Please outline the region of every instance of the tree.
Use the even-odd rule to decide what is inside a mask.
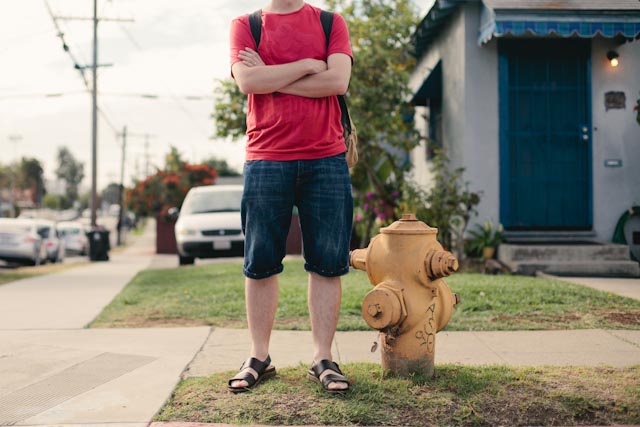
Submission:
[[[34,158],[22,158],[19,170],[19,176],[17,182],[17,186],[22,189],[31,189],[32,201],[35,206],[41,206],[43,197],[46,193],[43,176],[43,169],[40,161]]]
[[[108,203],[109,205],[116,204],[120,204],[120,184],[114,183],[110,183],[101,193],[100,198],[102,201]]]
[[[214,91],[215,95],[214,110],[211,116],[215,119],[217,137],[230,137],[235,140],[242,138],[246,132],[246,124],[247,96],[242,93],[236,83],[231,79],[226,79],[222,80],[218,80],[218,85]]]
[[[361,209],[356,218],[361,223],[358,229],[362,234],[361,244],[366,244],[376,227],[386,224],[397,218],[399,211],[400,193],[405,186],[405,173],[410,170],[409,152],[419,143],[420,137],[413,124],[413,108],[406,101],[410,94],[408,81],[416,60],[408,54],[409,40],[420,17],[411,0],[327,0],[328,9],[339,11],[348,23],[355,60],[347,100],[352,118],[357,128],[360,161],[352,170],[352,180],[356,206],[363,206],[374,197],[380,205],[374,209]],[[242,95],[233,80],[221,81],[216,90],[217,97],[213,115],[216,123],[216,136],[239,139],[245,132],[246,97]]]
[[[64,209],[69,206],[65,196],[61,195],[47,194],[43,200],[43,207],[54,210],[60,210]]]
[[[175,147],[171,147],[170,151],[165,157],[165,166],[163,170],[157,169],[156,173],[134,183],[134,187],[127,191],[126,200],[127,207],[139,217],[152,215],[165,220],[169,219],[168,210],[173,207],[180,208],[188,192],[192,187],[215,184],[218,172],[205,164],[192,165],[182,160],[181,154]]]
[[[58,179],[61,179],[65,181],[65,193],[67,201],[71,206],[78,198],[78,188],[84,177],[84,164],[77,161],[67,147],[59,147],[57,157],[58,163],[58,167],[55,172]]]
[[[218,159],[214,157],[202,162],[207,165],[211,168],[216,170],[218,172],[218,176],[223,177],[237,177],[242,175],[237,170],[233,169],[228,165],[227,161],[222,159]]]

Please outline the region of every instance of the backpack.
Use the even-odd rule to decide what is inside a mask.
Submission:
[[[356,128],[352,121],[347,107],[346,100],[344,95],[337,95],[338,100],[341,112],[341,122],[344,133],[343,135],[347,151],[346,156],[348,167],[351,168],[358,162],[357,141],[357,137]],[[258,10],[249,15],[249,20],[250,28],[257,50],[260,44],[262,28],[262,11]],[[326,48],[328,49],[330,42],[330,36],[332,29],[334,13],[322,10],[320,16],[320,20],[325,34],[326,42]]]

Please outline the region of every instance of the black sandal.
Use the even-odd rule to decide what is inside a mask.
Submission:
[[[325,391],[330,394],[344,394],[350,390],[350,382],[344,376],[337,363],[326,359],[312,365],[307,374],[308,378],[320,384]],[[332,389],[328,388],[329,384],[333,382],[342,383],[347,384],[347,388],[343,389]],[[327,375],[321,380],[319,379],[326,370],[331,370],[337,372],[337,374],[331,373]]]
[[[239,372],[232,378],[228,382],[228,390],[235,393],[245,392],[257,385],[263,380],[274,377],[276,374],[276,368],[272,366],[270,356],[266,357],[265,361],[261,361],[255,358],[250,358],[245,361],[240,368]],[[235,387],[231,385],[235,381],[246,381],[248,385],[241,387]],[[247,370],[250,368],[257,372],[258,378],[254,377],[252,373]]]

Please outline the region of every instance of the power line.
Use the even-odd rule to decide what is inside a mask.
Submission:
[[[80,67],[79,63],[69,48],[69,47],[65,40],[64,35],[58,23],[58,19],[54,14],[49,4],[48,0],[44,0],[45,5],[50,16],[56,29],[58,36],[62,42],[63,49],[69,56],[74,64],[74,68],[78,70],[80,74],[87,89],[90,90],[89,82],[84,72],[84,68]]]
[[[38,93],[18,94],[14,94],[10,95],[0,96],[0,100],[30,99],[36,98],[40,99],[47,98],[61,98],[66,96],[82,94],[86,94],[88,92],[85,90],[79,90],[77,91],[58,92],[48,93]]]
[[[160,79],[161,83],[169,94],[169,95],[181,111],[195,124],[197,129],[207,138],[210,136],[208,132],[201,127],[201,123],[195,117],[182,103],[179,98],[168,86],[164,80]],[[136,49],[140,51],[143,50],[141,45],[133,36],[130,32],[123,30],[125,35]],[[120,25],[121,30],[123,25]]]
[[[72,95],[86,94],[88,90],[80,90],[78,91],[55,92],[47,93],[33,93],[15,94],[0,96],[0,100],[26,99],[35,98],[59,98]],[[167,98],[171,98],[170,95],[151,93],[137,93],[115,92],[106,92],[98,91],[99,96],[115,97],[138,98],[148,100],[162,100]],[[176,97],[188,101],[206,101],[208,102],[215,99],[215,97],[211,95],[176,95]]]

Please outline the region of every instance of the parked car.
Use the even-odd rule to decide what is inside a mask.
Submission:
[[[60,236],[64,241],[66,254],[72,254],[87,255],[89,243],[86,233],[88,229],[86,226],[79,222],[73,221],[66,221],[62,222],[59,222],[56,227]]]
[[[64,240],[58,234],[55,223],[53,221],[43,220],[34,220],[37,226],[38,233],[42,238],[47,251],[47,261],[51,261],[52,263],[61,262],[64,260],[65,252]]]
[[[241,185],[213,185],[192,188],[187,194],[175,226],[176,240],[180,265],[194,264],[195,258],[211,258],[225,256],[242,255],[244,251],[244,237],[241,227],[241,216],[240,211],[243,188]]]
[[[31,265],[39,265],[47,261],[47,250],[42,238],[38,233],[37,225],[33,220],[6,218],[0,218],[0,259],[9,262],[23,263]]]

